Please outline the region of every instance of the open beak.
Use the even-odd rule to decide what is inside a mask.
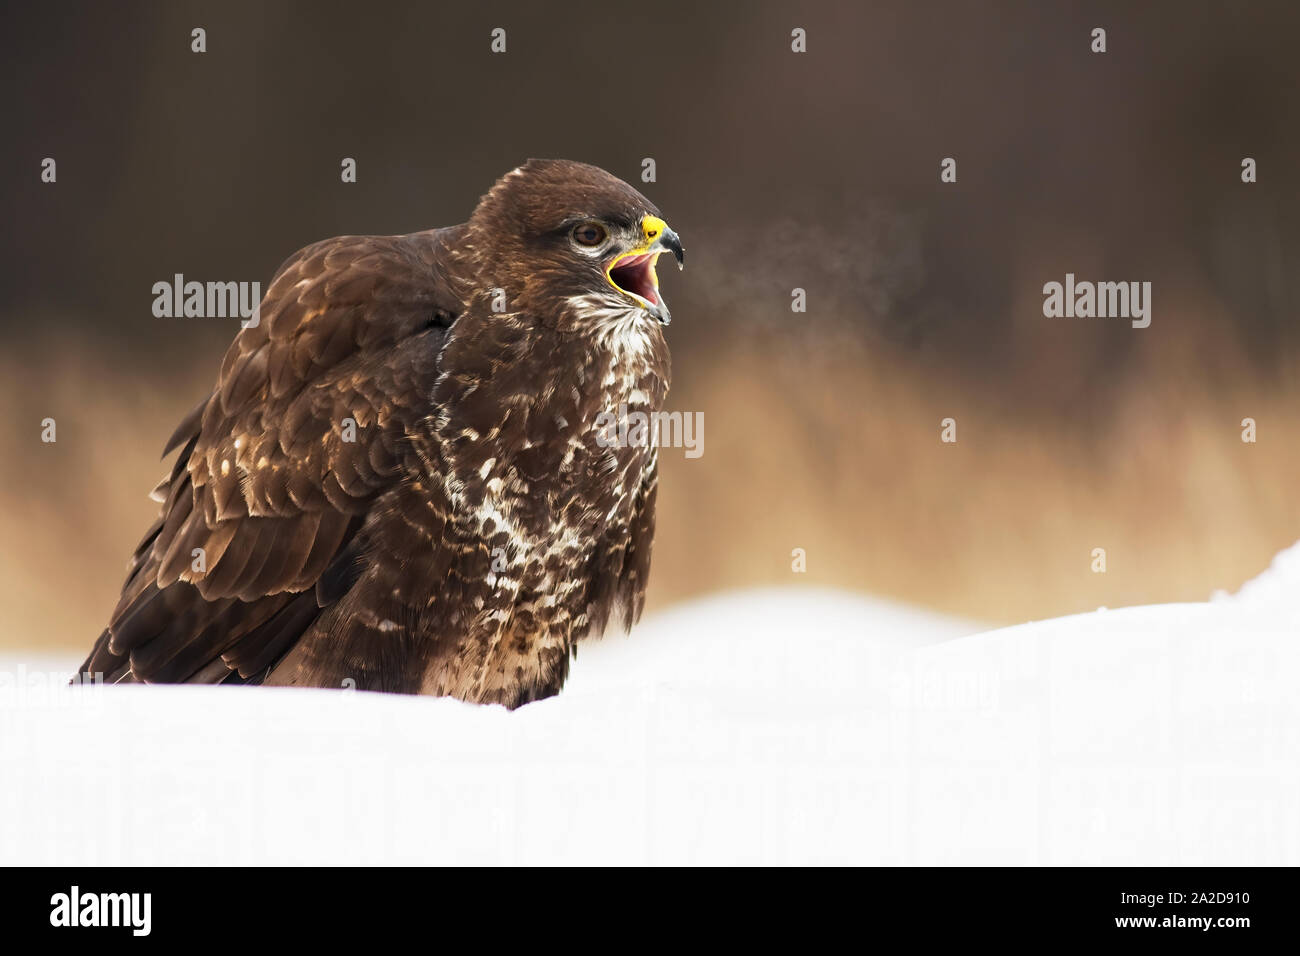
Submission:
[[[672,252],[680,268],[684,267],[684,249],[678,236],[661,218],[646,215],[640,223],[644,242],[637,247],[615,258],[605,272],[611,285],[633,298],[665,326],[671,322],[671,314],[660,292],[655,266],[658,256],[664,252]]]

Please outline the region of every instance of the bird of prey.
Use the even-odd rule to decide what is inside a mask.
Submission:
[[[498,180],[462,225],[397,236],[345,236],[308,245],[280,267],[261,304],[260,322],[241,328],[224,359],[214,392],[180,423],[163,453],[180,448],[173,469],[154,491],[162,512],[135,552],[118,605],[81,670],[109,682],[259,683],[446,695],[513,708],[560,692],[577,642],[616,621],[629,628],[642,611],[654,528],[658,451],[653,442],[610,442],[596,421],[604,413],[659,412],[670,384],[670,360],[663,331],[671,318],[654,269],[662,252],[684,259],[680,240],[640,192],[599,168],[566,160],[531,160]]]

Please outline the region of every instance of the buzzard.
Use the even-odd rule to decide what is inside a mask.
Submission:
[[[462,225],[397,236],[346,236],[311,244],[281,266],[261,303],[260,322],[241,329],[225,356],[214,392],[182,421],[163,451],[180,454],[154,494],[162,512],[135,552],[119,602],[81,670],[108,681],[222,683],[340,687],[449,696],[512,708],[560,692],[578,641],[616,621],[629,628],[642,610],[654,528],[658,453],[652,442],[620,448],[596,424],[602,413],[657,412],[669,387],[668,312],[654,268],[661,253],[685,259],[679,238],[640,192],[599,168],[569,160],[531,160],[498,180]]]

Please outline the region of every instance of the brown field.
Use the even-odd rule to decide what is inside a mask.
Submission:
[[[1106,421],[1001,407],[980,388],[944,380],[901,353],[841,346],[813,362],[760,343],[680,363],[669,407],[704,412],[704,455],[692,460],[666,449],[650,600],[651,610],[706,592],[756,585],[833,586],[878,594],[993,623],[1017,622],[1108,606],[1205,599],[1216,589],[1234,589],[1300,536],[1299,471],[1300,397],[1294,389],[1252,387],[1243,379],[1213,399],[1166,368],[1113,385],[1106,400],[1114,411]],[[0,363],[0,400],[18,427],[4,433],[0,565],[1,647],[59,650],[86,647],[112,607],[127,557],[155,512],[147,493],[163,472],[157,455],[168,433],[215,373],[218,354],[124,370],[121,356],[90,353],[52,338]],[[58,421],[58,443],[41,444],[38,422],[48,414]],[[959,423],[957,444],[939,442],[940,420],[951,415]],[[1258,422],[1259,442],[1243,444],[1239,421],[1248,414]],[[1108,572],[1091,572],[1092,548],[1106,548]],[[806,549],[807,573],[791,572],[791,549]]]

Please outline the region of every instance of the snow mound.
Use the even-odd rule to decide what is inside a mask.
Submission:
[[[583,648],[564,694],[512,712],[453,701],[334,691],[183,687],[65,688],[51,662],[0,662],[0,864],[839,863],[918,864],[1281,864],[1299,863],[1300,710],[1294,688],[1300,652],[1282,602],[1256,601],[1249,585],[1240,596],[1210,603],[1105,611],[974,634],[973,625],[850,595],[804,590],[726,594],[660,614],[632,634]],[[1268,575],[1297,574],[1296,561],[1277,563]]]
[[[1277,554],[1269,568],[1255,578],[1245,583],[1235,596],[1235,600],[1240,604],[1257,609],[1270,609],[1293,625],[1300,625],[1300,542]]]

